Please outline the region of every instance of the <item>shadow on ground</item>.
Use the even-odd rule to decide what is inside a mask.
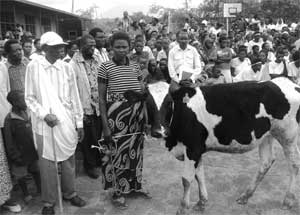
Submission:
[[[206,211],[201,214],[208,215],[300,215],[300,209],[299,203],[291,210],[287,211],[281,209],[281,204],[287,187],[288,179],[288,174],[287,165],[280,147],[278,145],[275,147],[276,161],[258,188],[254,195],[245,206],[238,205],[235,201],[238,196],[250,182],[256,173],[258,162],[258,155],[257,150],[241,155],[235,155],[210,152],[204,156],[206,179],[209,197],[209,202]],[[180,162],[175,160],[166,150],[161,142],[153,139],[147,139],[145,146],[144,175],[144,180],[146,188],[150,191],[153,198],[150,200],[138,199],[128,199],[129,208],[123,211],[113,208],[109,199],[110,194],[102,189],[101,180],[93,180],[81,173],[77,176],[77,189],[79,194],[88,201],[88,205],[83,208],[77,208],[73,207],[68,203],[64,202],[65,215],[175,215],[179,205],[182,194],[182,190],[180,173],[182,169]],[[22,203],[23,211],[19,214],[30,215],[40,214],[42,205],[40,198],[38,197],[27,205]],[[194,182],[191,195],[191,199],[195,204],[198,196],[196,182]],[[299,184],[296,195],[297,199],[300,200],[300,175],[296,184]],[[188,215],[195,215],[201,213],[190,210]],[[0,211],[0,214],[7,215],[11,215],[11,213]]]

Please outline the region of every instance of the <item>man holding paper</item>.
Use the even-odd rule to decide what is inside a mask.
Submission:
[[[201,72],[201,66],[200,57],[196,49],[187,43],[189,40],[187,31],[181,30],[178,34],[178,45],[171,49],[169,53],[169,60],[168,64],[170,76],[172,80],[184,86],[188,86],[194,82],[199,76]]]
[[[83,111],[78,92],[75,74],[71,66],[67,63],[59,59],[61,51],[65,44],[60,36],[53,32],[47,32],[41,36],[41,46],[46,55],[31,61],[27,67],[25,81],[25,100],[32,116],[32,126],[39,158],[39,162],[41,177],[41,182],[42,198],[44,205],[42,212],[43,215],[50,215],[55,214],[54,207],[57,197],[57,190],[55,162],[58,162],[61,167],[61,184],[64,199],[70,201],[72,205],[82,207],[87,203],[77,195],[75,189],[75,162],[74,155],[78,141],[82,141],[84,133],[83,130]],[[55,144],[55,150],[56,156],[54,156],[54,149],[53,144]]]

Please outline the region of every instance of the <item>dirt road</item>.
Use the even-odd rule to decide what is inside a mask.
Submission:
[[[288,181],[288,174],[287,165],[280,147],[277,143],[275,149],[276,161],[258,188],[254,195],[249,201],[248,205],[244,206],[238,205],[235,201],[238,196],[245,188],[249,183],[257,170],[258,160],[257,150],[241,155],[234,155],[211,152],[205,155],[204,158],[206,177],[209,199],[208,205],[204,215],[300,215],[300,209],[299,203],[290,211],[282,210],[281,206],[285,193]],[[113,208],[110,202],[108,193],[102,191],[101,180],[93,180],[82,174],[77,177],[77,189],[80,195],[88,201],[88,206],[79,209],[71,206],[67,203],[64,203],[65,211],[65,215],[171,215],[175,215],[179,205],[182,194],[182,189],[180,173],[182,164],[170,155],[161,142],[150,138],[145,145],[144,178],[147,189],[152,193],[153,200],[135,199],[128,199],[129,209],[122,211]],[[38,197],[28,205],[24,206],[24,210],[21,214],[27,215],[36,214],[40,214],[42,203]],[[195,203],[198,197],[196,182],[194,182],[191,200]],[[299,184],[296,196],[300,201],[300,175],[297,182]],[[195,215],[201,213],[190,210],[189,215]],[[1,214],[9,215],[2,210]]]

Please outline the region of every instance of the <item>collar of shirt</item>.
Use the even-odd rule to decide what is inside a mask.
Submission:
[[[28,66],[26,65],[30,62],[29,61],[27,58],[23,57],[21,61],[20,65],[14,65],[12,64],[7,60],[5,63],[8,69],[11,67],[17,67],[21,65],[26,66]]]
[[[54,64],[51,64],[45,57],[41,57],[43,58],[40,58],[40,62],[41,64],[44,68],[46,70],[51,67],[53,67],[58,70],[60,69],[59,64],[61,60],[58,59]]]
[[[116,62],[113,56],[112,61],[113,63],[118,66],[129,66],[130,65],[130,61],[128,57],[126,57],[126,61],[125,65],[122,65]]]
[[[191,45],[187,44],[186,50],[185,48],[184,50],[180,48],[179,44],[174,47],[176,50],[177,51],[187,51],[192,50],[193,47]]]
[[[17,114],[12,111],[10,114],[11,119],[18,119],[24,121],[29,121],[30,120],[30,116],[28,115],[27,117],[29,118],[26,119],[21,116]]]
[[[93,54],[97,54],[106,53],[106,49],[104,48],[100,48],[102,49],[95,48],[95,53]]]
[[[84,60],[83,56],[81,52],[78,52],[74,54],[73,59],[75,61],[79,63],[84,63],[85,62],[85,58]],[[94,53],[91,60],[94,61],[95,60],[96,62],[96,58]]]
[[[63,61],[69,60],[73,59],[67,54],[63,59]]]

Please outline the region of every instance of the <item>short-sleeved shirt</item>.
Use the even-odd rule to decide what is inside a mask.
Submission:
[[[111,61],[105,62],[101,64],[98,74],[98,82],[100,81],[101,82],[105,81],[107,84],[107,92],[108,94],[113,93],[122,94],[127,91],[130,90],[137,91],[141,91],[141,85],[140,81],[142,78],[142,73],[137,63],[131,62],[127,58],[127,64],[125,65],[117,65],[115,62]]]
[[[234,76],[238,75],[241,72],[245,70],[250,70],[251,68],[251,63],[249,58],[245,58],[244,61],[242,61],[237,57],[233,59],[232,58],[230,65],[231,63],[231,67],[235,69]]]
[[[219,48],[217,51],[217,57],[221,59],[225,57],[228,58],[232,58],[232,52],[230,48]],[[226,62],[222,63],[220,63],[216,65],[218,67],[216,68],[223,69],[230,69],[230,62],[226,63],[228,62],[224,63]]]

